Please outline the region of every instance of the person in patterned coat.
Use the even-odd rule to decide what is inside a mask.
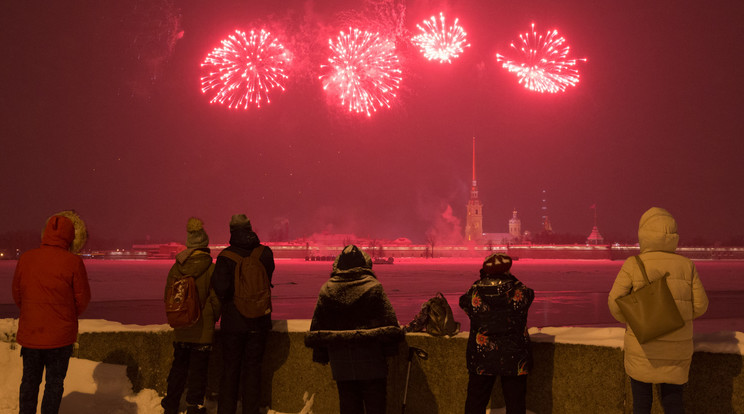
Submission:
[[[467,366],[469,377],[465,409],[465,414],[484,414],[496,379],[500,376],[507,414],[526,413],[526,379],[532,365],[529,336],[526,327],[528,311],[534,297],[534,291],[527,287],[509,272],[513,260],[507,255],[493,254],[486,258],[480,271],[480,277],[460,299],[459,304],[470,319],[470,332],[466,352]]]

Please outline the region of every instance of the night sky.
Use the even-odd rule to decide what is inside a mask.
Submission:
[[[743,234],[744,120],[744,3],[739,0],[703,1],[508,0],[388,2],[403,5],[405,21],[380,20],[391,13],[371,13],[372,2],[384,11],[385,1],[280,0],[228,1],[17,1],[4,4],[0,19],[0,134],[2,138],[0,170],[0,232],[39,230],[50,213],[75,208],[87,223],[92,237],[121,240],[124,248],[134,240],[183,240],[188,216],[202,217],[212,242],[226,242],[230,215],[247,213],[262,240],[287,219],[290,239],[327,231],[384,239],[403,237],[422,243],[427,232],[448,220],[463,227],[470,187],[472,138],[476,136],[477,174],[486,232],[506,232],[512,209],[518,209],[524,230],[539,231],[542,190],[546,190],[549,214],[555,233],[590,234],[596,204],[598,227],[608,241],[634,240],[640,215],[651,206],[665,207],[677,218],[681,241],[725,242]],[[323,91],[318,75],[328,56],[328,40],[352,22],[392,28],[403,69],[401,88],[392,108],[378,111],[369,118],[344,111]],[[261,109],[233,110],[210,103],[200,90],[200,62],[234,29],[265,28],[280,37],[293,56],[285,91]],[[578,65],[582,80],[562,94],[539,94],[527,90],[495,60],[534,22],[541,33],[554,28],[569,41],[572,57],[588,59]],[[426,61],[407,40],[420,22],[441,11],[460,20],[472,46],[450,65]],[[453,218],[441,218],[450,205]]]

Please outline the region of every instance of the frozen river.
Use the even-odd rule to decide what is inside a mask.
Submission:
[[[534,260],[524,259],[515,262],[511,272],[537,293],[529,315],[529,327],[558,326],[618,326],[607,309],[607,294],[623,261],[595,260]],[[82,317],[89,319],[103,319],[135,324],[165,324],[164,308],[162,301],[165,278],[173,261],[86,260],[92,294],[92,303]],[[401,323],[409,323],[426,300],[440,291],[445,295],[453,309],[456,318],[467,330],[468,320],[458,306],[458,299],[477,278],[481,262],[476,259],[400,259],[392,265],[375,265],[373,269],[386,290]],[[744,261],[697,261],[697,266],[710,300],[709,311],[695,323],[696,333],[729,330],[744,331]],[[272,294],[274,319],[311,319],[318,291],[331,272],[331,262],[307,262],[303,260],[277,260]],[[16,261],[0,261],[0,318],[17,317],[19,312],[13,303],[10,288]]]

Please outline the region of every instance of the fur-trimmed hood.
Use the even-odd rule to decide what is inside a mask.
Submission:
[[[313,331],[309,332],[305,338],[305,345],[308,347],[324,347],[337,344],[345,344],[368,343],[373,341],[384,342],[396,342],[400,340],[404,337],[404,333],[400,327],[396,326],[387,326],[371,329],[333,331],[329,330]]]
[[[83,248],[87,241],[88,235],[87,228],[84,221],[80,217],[75,210],[64,210],[49,217],[46,222],[45,227],[42,231],[42,244],[53,245],[66,249],[73,253],[77,253]],[[69,219],[72,224],[73,233],[71,238],[66,234],[59,233],[67,230],[58,229],[54,223],[50,224],[55,216],[61,216]]]

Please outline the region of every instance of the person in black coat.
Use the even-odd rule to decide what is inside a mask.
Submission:
[[[353,245],[347,245],[334,262],[331,278],[322,286],[311,323],[310,331],[305,339],[306,346],[313,348],[313,361],[325,364],[330,362],[333,377],[337,384],[341,414],[383,414],[386,408],[387,357],[397,353],[397,344],[405,335],[399,326],[396,315],[381,285],[372,271],[372,263],[370,257]]]
[[[500,376],[507,414],[526,413],[526,379],[532,364],[529,335],[526,328],[528,310],[534,298],[534,291],[527,287],[509,272],[513,260],[507,255],[491,254],[484,262],[480,273],[480,277],[460,299],[459,304],[470,318],[470,332],[466,352],[467,366],[469,378],[465,410],[465,414],[484,414],[497,376]]]
[[[272,325],[270,313],[254,318],[248,318],[242,315],[233,301],[235,290],[235,268],[238,263],[222,254],[216,260],[212,281],[214,290],[222,306],[220,329],[223,359],[223,368],[218,399],[218,414],[235,414],[240,389],[243,414],[259,414],[261,367],[267,337]],[[233,215],[230,222],[230,246],[225,249],[244,258],[250,256],[254,249],[260,246],[259,238],[253,230],[250,222],[244,214]],[[273,253],[268,246],[264,246],[258,261],[264,266],[270,282],[275,268]],[[242,387],[239,385],[242,377]]]

